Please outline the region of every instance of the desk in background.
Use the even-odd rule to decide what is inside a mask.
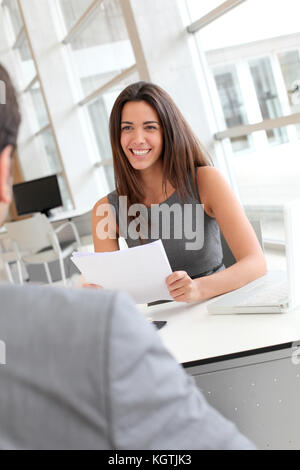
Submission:
[[[79,209],[67,211],[61,211],[56,213],[50,217],[49,216],[49,220],[53,225],[55,229],[65,221],[74,221],[80,236],[90,235],[92,231],[91,221],[92,215],[92,208],[87,208],[83,209]],[[0,229],[0,239],[4,239],[7,238],[7,231],[3,225]]]
[[[300,344],[300,308],[287,314],[252,314],[212,315],[207,313],[206,302],[199,304],[185,304],[172,302],[151,307],[141,307],[142,313],[154,320],[167,320],[167,324],[159,333],[165,346],[190,375],[194,376],[196,382],[208,401],[226,417],[236,423],[240,430],[246,435],[261,449],[300,449],[300,363],[300,353],[292,359],[292,345]]]

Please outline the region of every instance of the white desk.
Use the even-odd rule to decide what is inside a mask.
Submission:
[[[255,314],[211,315],[206,312],[206,303],[190,305],[171,302],[147,308],[140,308],[143,313],[154,320],[167,320],[167,324],[159,333],[166,347],[179,363],[183,365],[189,374],[194,376],[197,384],[209,402],[224,415],[236,423],[241,431],[256,443],[259,448],[292,449],[300,449],[300,435],[299,431],[300,413],[300,365],[292,361],[292,344],[300,344],[300,308],[288,314]],[[300,352],[297,357],[300,364]]]
[[[75,218],[80,217],[92,211],[92,206],[88,208],[74,209],[74,210],[58,212],[56,214],[52,215],[48,218],[51,223],[59,222],[65,220],[70,220]]]
[[[51,216],[50,216],[48,220],[56,226],[59,226],[58,222],[61,222],[67,220],[73,220],[71,219],[87,216],[89,216],[92,210],[92,208],[84,208],[86,209],[80,208],[82,209],[76,209],[68,211],[57,212],[57,213]],[[7,232],[4,226],[3,226],[1,227],[0,228],[0,239],[4,239],[7,238]],[[91,233],[91,225],[89,228]]]
[[[154,320],[167,320],[167,325],[159,332],[166,347],[176,359],[181,364],[211,360],[211,359],[231,355],[236,355],[243,352],[260,349],[267,350],[272,347],[300,340],[300,308],[287,314],[248,314],[214,315],[208,313],[206,309],[207,302],[200,304],[184,304],[176,302],[171,302],[141,309],[146,315]]]

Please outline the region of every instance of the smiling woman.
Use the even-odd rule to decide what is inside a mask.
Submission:
[[[121,195],[127,195],[130,204],[138,203],[150,198],[152,203],[159,203],[168,197],[176,188],[183,199],[190,193],[188,174],[190,172],[195,178],[195,167],[205,166],[209,165],[210,159],[207,153],[191,130],[181,113],[169,95],[158,86],[151,83],[140,81],[125,88],[115,101],[110,118],[110,137],[114,163],[114,167],[117,191]],[[149,178],[149,171],[142,175],[140,171],[133,166],[129,156],[133,157],[133,152],[129,148],[138,150],[152,148],[151,161],[156,155],[158,164],[152,168]],[[194,194],[196,194],[196,186],[195,181],[193,185]],[[153,201],[153,196],[161,200]],[[156,183],[156,188],[152,187]]]
[[[110,118],[110,135],[114,166],[116,189],[96,203],[93,213],[93,232],[95,251],[101,252],[118,250],[118,237],[125,237],[129,248],[161,238],[173,272],[166,280],[169,291],[174,300],[185,302],[200,301],[240,287],[265,273],[265,260],[256,236],[234,194],[220,173],[210,165],[209,158],[170,96],[157,85],[141,81],[128,86],[116,99]],[[227,270],[223,267],[220,228],[237,262]],[[107,221],[108,231],[99,235],[99,226],[103,228]],[[195,239],[195,243],[189,243],[191,232]],[[131,230],[133,222],[137,229]]]
[[[163,137],[159,118],[155,110],[145,101],[127,102],[124,106],[121,119],[121,138],[120,140],[123,151],[132,167],[136,169],[144,172],[149,168],[153,169],[153,165],[159,165],[161,171],[162,166],[160,157],[162,152],[163,142]]]

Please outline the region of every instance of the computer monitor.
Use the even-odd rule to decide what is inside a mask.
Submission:
[[[54,208],[62,206],[62,199],[58,183],[57,174],[37,179],[14,185],[13,188],[14,198],[18,215],[23,215],[38,212],[44,213],[48,217],[50,214],[50,210]]]

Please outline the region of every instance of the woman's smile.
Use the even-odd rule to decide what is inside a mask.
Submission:
[[[137,149],[131,148],[130,150],[134,156],[135,157],[139,159],[145,158],[151,151],[151,149]]]

